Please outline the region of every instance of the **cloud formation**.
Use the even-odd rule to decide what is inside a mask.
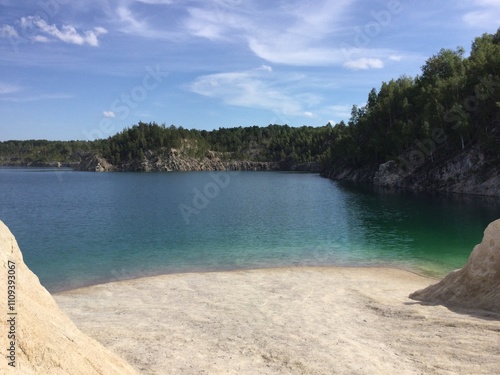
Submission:
[[[294,95],[289,87],[286,86],[294,80],[289,81],[285,78],[280,79],[274,74],[272,68],[266,65],[259,67],[260,68],[245,71],[220,73],[201,76],[189,85],[189,90],[197,94],[221,100],[225,103],[230,105],[244,107],[266,109],[283,115],[313,117],[313,113],[309,111],[304,110],[304,105],[315,104],[320,100],[317,96],[302,93]]]
[[[240,6],[227,6],[227,1],[221,1],[215,2],[215,6],[199,6],[189,8],[189,16],[184,23],[186,30],[195,36],[215,40],[243,40],[255,55],[267,61],[274,63],[302,66],[322,66],[338,64],[344,59],[341,49],[328,41],[334,38],[343,15],[355,1],[351,0],[341,0],[334,2],[324,0],[316,2],[313,6],[305,2],[290,3],[285,6],[270,6],[265,15],[250,3],[246,5],[242,2],[235,2]]]
[[[19,37],[19,36],[15,28],[10,25],[2,25],[0,28],[0,37],[11,38],[15,38]]]
[[[112,13],[111,18],[113,19],[113,23],[117,24],[120,32],[134,36],[152,39],[165,40],[177,40],[181,39],[178,31],[169,31],[164,25],[154,25],[147,16],[140,15],[132,9],[130,4],[127,2],[122,2]],[[173,1],[161,0],[137,0],[138,3],[142,3],[148,5],[170,5]]]
[[[112,111],[103,111],[103,116],[107,118],[115,118],[116,116],[116,114]]]
[[[372,68],[379,69],[383,68],[385,66],[384,65],[383,61],[377,58],[358,58],[360,59],[350,60],[344,63],[343,66],[349,69],[356,70],[364,70]]]
[[[342,66],[348,60],[381,56],[388,57],[387,53],[396,55],[397,51],[384,51],[366,46],[359,48],[345,41],[351,41],[354,28],[350,22],[351,12],[356,8],[357,0],[340,0],[333,2],[329,0],[317,0],[312,7],[309,2],[291,1],[284,3],[268,2],[265,7],[257,1],[227,0],[191,1],[183,5],[172,0],[120,0],[108,15],[121,32],[139,37],[188,43],[195,38],[203,38],[215,43],[227,43],[237,46],[245,46],[257,57],[270,63],[302,67]],[[380,64],[368,63],[364,68],[378,68]]]
[[[464,15],[463,18],[464,21],[467,25],[478,28],[487,28],[491,27],[498,28],[498,21],[500,18],[500,0],[473,0],[472,5],[474,6],[475,10],[469,12]]]
[[[95,27],[94,29],[80,32],[73,26],[69,25],[64,25],[60,28],[53,24],[51,25],[39,16],[30,16],[26,17],[22,17],[18,23],[19,27],[19,31],[11,25],[2,25],[0,28],[0,36],[11,38],[26,38],[34,42],[40,42],[44,43],[56,40],[71,44],[82,45],[86,44],[95,47],[99,45],[98,36],[108,33],[106,29],[102,27]]]

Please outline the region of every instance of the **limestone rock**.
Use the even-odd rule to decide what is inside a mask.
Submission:
[[[482,242],[476,246],[471,254],[467,263],[463,268],[452,272],[439,282],[424,289],[412,293],[409,297],[413,299],[428,302],[439,303],[469,308],[476,308],[500,312],[500,219],[489,224],[484,233]]]
[[[374,185],[390,187],[398,187],[404,177],[406,177],[409,173],[405,173],[403,169],[399,167],[395,161],[391,160],[387,162],[380,165],[379,168],[375,174],[373,181]]]
[[[379,165],[375,165],[358,168],[351,167],[342,160],[327,168],[323,175],[332,179],[349,181],[373,183],[375,185],[389,188],[406,189],[414,191],[425,191],[448,192],[489,196],[500,196],[500,165],[496,158],[488,155],[477,145],[455,155],[449,154],[443,151],[431,157],[420,149],[408,151],[395,160],[391,160]]]
[[[18,374],[29,375],[33,374],[82,375],[109,375],[114,374],[119,375],[138,374],[129,364],[96,341],[82,333],[74,324],[59,308],[53,298],[39,282],[38,277],[25,265],[21,252],[13,235],[4,223],[0,221],[0,287],[2,291],[3,300],[1,304],[0,345],[2,352],[0,367],[0,374]],[[18,315],[8,315],[7,296],[8,266],[14,264],[9,262],[15,262],[15,311]],[[7,350],[11,345],[7,334],[11,329],[7,319],[15,317],[15,331],[16,369],[8,365]]]
[[[88,154],[83,156],[81,161],[76,168],[77,170],[84,171],[100,172],[113,171],[115,167],[105,159],[99,156],[92,154]]]

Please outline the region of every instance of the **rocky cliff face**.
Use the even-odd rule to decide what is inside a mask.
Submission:
[[[381,186],[403,188],[415,190],[423,190],[473,194],[491,196],[500,196],[500,165],[491,163],[478,148],[474,147],[449,159],[421,166],[419,161],[409,162],[404,164],[391,161],[380,165],[373,179],[373,184]]]
[[[406,189],[417,191],[430,191],[458,193],[492,196],[500,196],[500,166],[498,162],[491,162],[477,146],[450,157],[442,157],[438,160],[429,160],[422,154],[413,154],[414,158],[410,156],[402,157],[397,161],[390,161],[377,166],[370,166],[359,169],[339,165],[325,176],[335,179],[371,183],[377,186]]]
[[[94,154],[90,154],[85,156],[75,169],[81,171],[103,172],[108,171],[114,171],[115,167],[105,159]]]
[[[0,284],[3,289],[2,317],[0,325],[2,354],[0,364],[0,374],[10,374],[37,375],[41,374],[80,375],[131,375],[137,373],[130,365],[96,341],[83,334],[59,308],[52,297],[40,283],[38,279],[25,264],[20,250],[14,237],[4,223],[0,221]],[[14,298],[9,297],[10,306],[7,305],[7,287]],[[8,312],[17,314],[7,316]]]
[[[467,263],[462,269],[454,271],[449,274],[442,280],[436,284],[410,294],[410,298],[417,300],[448,305],[471,308],[476,308],[494,311],[500,313],[500,219],[490,224],[485,230],[482,242],[475,247]]]
[[[226,160],[223,154],[209,151],[204,156],[200,158],[187,155],[181,151],[173,149],[167,153],[162,155],[158,155],[151,151],[146,152],[144,160],[133,160],[127,163],[116,165],[112,165],[106,160],[95,155],[90,155],[81,162],[78,170],[103,172],[106,171],[144,171],[148,172],[153,171],[269,171],[282,169],[280,163],[230,160]]]

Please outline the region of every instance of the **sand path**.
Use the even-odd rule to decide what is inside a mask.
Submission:
[[[99,285],[54,295],[57,302],[81,330],[118,353],[142,374],[422,374],[500,374],[500,314],[485,314],[473,311],[453,311],[442,306],[427,306],[408,299],[407,295],[436,281],[400,270],[380,268],[286,268],[282,269],[168,275]]]

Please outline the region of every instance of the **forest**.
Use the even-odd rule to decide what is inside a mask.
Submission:
[[[325,168],[333,168],[340,163],[354,167],[360,167],[372,164],[380,164],[392,159],[403,165],[413,155],[422,155],[413,151],[422,151],[427,158],[426,163],[434,163],[436,158],[450,156],[476,144],[489,157],[498,162],[500,153],[500,29],[494,34],[484,34],[473,41],[470,56],[464,58],[464,49],[460,47],[453,50],[444,48],[427,60],[421,69],[421,74],[415,77],[402,76],[382,84],[377,91],[374,87],[368,94],[366,105],[362,107],[353,106],[348,124],[341,122],[334,127],[332,140]]]
[[[250,127],[222,128],[211,131],[193,129],[189,130],[179,127],[140,122],[107,139],[86,142],[82,141],[9,141],[0,143],[0,160],[5,164],[20,161],[25,164],[34,163],[47,163],[55,161],[66,163],[77,162],[90,153],[99,155],[115,165],[145,159],[148,151],[154,151],[156,155],[168,154],[171,149],[182,149],[184,155],[202,158],[209,150],[219,152],[229,160],[274,161],[292,164],[307,162],[319,162],[327,153],[333,128],[329,125],[318,127],[305,126],[296,128],[285,125],[270,125],[266,127]]]
[[[331,171],[340,166],[357,168],[384,163],[389,160],[394,160],[403,165],[409,162],[415,150],[424,150],[425,159],[422,163],[433,163],[472,147],[479,147],[486,156],[498,164],[500,157],[500,29],[494,34],[484,34],[473,41],[470,53],[466,58],[464,48],[443,49],[425,61],[420,74],[414,77],[404,76],[382,83],[379,89],[374,88],[368,93],[366,105],[352,107],[350,119],[334,125],[293,127],[286,125],[277,125],[225,128],[208,131],[140,122],[109,138],[92,141],[55,141],[37,140],[0,142],[0,165],[26,165],[49,162],[77,163],[87,154],[96,154],[115,164],[144,159],[151,150],[157,154],[168,153],[172,148],[181,149],[188,155],[202,158],[208,150],[221,152],[230,160],[278,161],[288,165],[307,162],[321,162],[325,171]]]

